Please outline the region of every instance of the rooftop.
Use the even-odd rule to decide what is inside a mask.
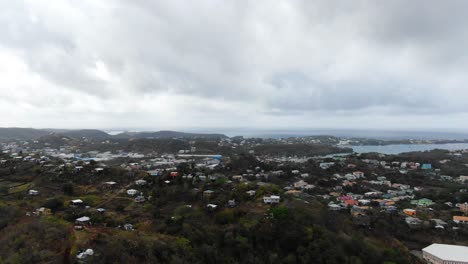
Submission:
[[[441,259],[446,260],[460,262],[464,261],[468,261],[468,247],[464,246],[453,245],[443,244],[433,244],[429,246],[422,250],[433,255]]]

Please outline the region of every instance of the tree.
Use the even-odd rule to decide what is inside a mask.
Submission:
[[[74,187],[73,183],[69,182],[67,183],[65,183],[62,187],[62,191],[63,191],[65,195],[72,196],[74,193]]]
[[[0,194],[8,194],[9,190],[10,189],[6,186],[2,185],[1,187],[0,185]]]

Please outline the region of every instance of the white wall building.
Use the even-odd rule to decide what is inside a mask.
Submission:
[[[423,258],[429,263],[436,264],[468,264],[468,247],[464,246],[443,244],[432,244],[422,250],[423,254]]]
[[[270,196],[264,196],[263,199],[265,204],[278,204],[280,201],[280,196],[272,195]]]

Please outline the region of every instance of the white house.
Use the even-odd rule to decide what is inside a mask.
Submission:
[[[323,169],[327,169],[331,167],[336,163],[333,162],[323,162],[319,164],[320,168]]]
[[[90,222],[90,218],[86,216],[82,216],[84,217],[77,218],[75,221],[76,224],[86,224]]]
[[[146,184],[147,183],[146,180],[140,179],[138,180],[137,181],[136,179],[135,184],[141,186]]]
[[[94,253],[94,251],[92,249],[89,249],[85,250],[85,251],[78,254],[77,257],[79,259],[84,259],[88,256],[92,256]]]
[[[353,172],[353,175],[357,177],[358,178],[364,178],[364,173],[360,171],[357,171]]]
[[[459,176],[458,180],[460,181],[458,182],[464,183],[462,182],[468,181],[468,176]]]
[[[468,264],[468,247],[464,246],[444,244],[433,244],[423,249],[422,250],[423,254],[423,258],[429,263],[436,264]]]
[[[255,196],[256,192],[255,190],[250,190],[246,192],[249,196]]]
[[[280,201],[280,196],[272,195],[270,196],[264,196],[263,199],[265,204],[278,204]]]
[[[28,194],[34,196],[38,195],[40,193],[36,190],[31,189],[31,190],[28,191]]]
[[[215,204],[207,204],[207,206],[205,206],[209,209],[212,209],[213,210],[217,208],[217,205]]]
[[[131,196],[133,196],[137,194],[139,192],[137,190],[133,189],[129,189],[128,191],[127,189],[127,194]]]
[[[299,181],[295,182],[294,185],[295,188],[301,189],[305,186],[309,184],[302,180]]]
[[[83,204],[83,201],[80,199],[74,199],[76,200],[71,200],[71,204],[75,206],[78,206]]]
[[[332,203],[331,202],[328,206],[329,210],[335,211],[343,209],[342,208],[340,205]]]

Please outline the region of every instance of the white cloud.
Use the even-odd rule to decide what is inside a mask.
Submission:
[[[464,50],[468,41],[466,5],[465,1],[396,1],[386,2],[360,1],[344,1],[333,3],[329,1],[213,1],[180,2],[174,1],[130,1],[52,0],[47,2],[29,0],[25,1],[0,1],[0,110],[10,113],[1,120],[0,126],[168,128],[207,127],[315,127],[468,128],[458,121],[468,115],[466,90],[468,58]],[[434,118],[444,120],[435,124]]]

